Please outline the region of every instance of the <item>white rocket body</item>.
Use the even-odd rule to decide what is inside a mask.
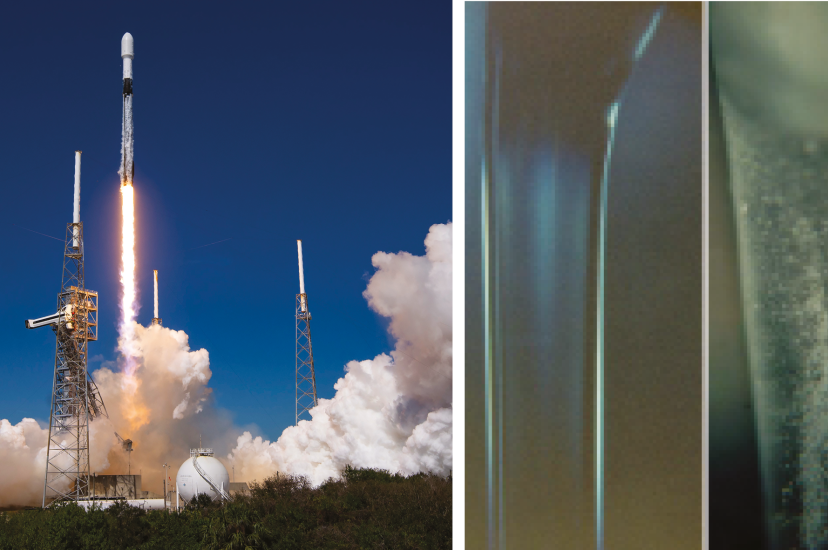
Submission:
[[[75,158],[74,189],[74,194],[73,223],[76,224],[80,223],[80,182],[81,160],[81,151],[75,151]],[[79,231],[76,226],[73,230],[73,248],[79,248]]]
[[[119,171],[122,186],[132,185],[134,177],[134,134],[133,111],[133,91],[132,87],[133,77],[132,63],[134,56],[134,41],[131,33],[127,33],[122,37],[121,46],[121,55],[123,62],[123,106],[122,129],[122,159]]]
[[[132,79],[132,61],[134,57],[134,41],[132,36],[130,33],[126,33],[122,38],[121,47],[121,56],[123,60],[123,79]]]
[[[298,256],[299,273],[300,285],[300,308],[301,312],[306,312],[307,310],[305,294],[304,281],[303,267],[302,244],[302,240],[297,240]]]

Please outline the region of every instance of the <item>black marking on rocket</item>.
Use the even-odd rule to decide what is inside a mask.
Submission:
[[[132,79],[130,78],[125,78],[123,81],[123,96],[127,96],[132,94]]]

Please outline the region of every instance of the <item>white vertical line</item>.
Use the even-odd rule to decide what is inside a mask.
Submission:
[[[77,150],[75,154],[74,191],[73,212],[73,223],[76,224],[80,223],[80,207],[81,163],[81,151]],[[79,232],[78,227],[73,227],[73,246],[78,249],[79,243]]]
[[[159,317],[158,294],[158,274],[157,270],[154,270],[154,316],[156,319]]]
[[[596,403],[595,420],[596,428],[595,471],[596,517],[596,550],[604,550],[604,474],[605,462],[604,449],[605,443],[604,402],[604,339],[605,331],[604,308],[605,262],[606,249],[609,172],[617,118],[620,107],[620,98],[607,109],[607,121],[608,133],[599,198],[599,236],[597,270],[596,353]]]
[[[490,76],[494,84],[491,120],[491,148],[489,162],[489,171],[488,188],[489,196],[488,214],[494,218],[494,229],[487,219],[486,237],[489,249],[489,257],[493,264],[493,274],[490,267],[489,276],[494,278],[488,283],[493,295],[492,306],[492,319],[487,336],[492,339],[491,367],[494,373],[494,388],[498,394],[493,404],[497,410],[497,511],[497,550],[506,550],[504,518],[503,479],[504,460],[503,431],[503,387],[502,332],[500,324],[501,314],[500,241],[498,232],[502,224],[501,215],[502,210],[494,211],[496,193],[493,183],[499,152],[500,91],[502,74],[502,61],[500,45],[498,44],[496,52],[494,74]],[[500,183],[497,191],[500,191]]]
[[[709,546],[709,111],[709,2],[703,2],[702,39],[702,159],[702,336],[701,340],[702,348],[702,489],[702,550],[708,550]]]

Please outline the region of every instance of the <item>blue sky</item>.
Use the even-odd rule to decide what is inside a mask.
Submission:
[[[61,238],[71,220],[74,150],[83,150],[81,219],[86,233],[86,286],[100,293],[99,341],[90,345],[90,355],[114,360],[119,312],[120,202],[117,171],[120,160],[121,104],[120,37],[128,30],[135,38],[134,85],[137,261],[141,324],[152,318],[152,269],[158,269],[163,325],[188,332],[192,349],[205,347],[210,353],[215,404],[232,412],[238,425],[256,424],[272,439],[294,421],[294,302],[298,287],[295,239],[303,239],[319,396],[330,397],[347,361],[368,359],[393,347],[382,319],[368,309],[362,293],[373,270],[370,259],[376,251],[423,253],[428,226],[451,218],[451,3],[421,7],[384,2],[337,3],[201,2],[189,9],[178,3],[129,3],[4,5],[0,23],[0,173],[6,241],[0,283],[6,290],[0,300],[0,417],[15,423],[25,416],[48,422],[55,339],[50,330],[25,331],[22,320],[53,312],[60,283],[62,243],[22,228]]]

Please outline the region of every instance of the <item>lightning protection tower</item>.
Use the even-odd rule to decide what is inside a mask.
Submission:
[[[308,420],[312,419],[308,411],[317,405],[317,400],[313,354],[312,350],[310,325],[311,317],[308,306],[308,302],[304,287],[302,244],[301,240],[297,240],[300,284],[300,292],[296,297],[296,423],[303,419]]]
[[[89,455],[89,423],[92,418],[107,414],[98,391],[87,371],[88,343],[97,339],[97,292],[85,289],[83,226],[79,216],[80,188],[80,150],[75,155],[75,194],[73,223],[67,224],[61,286],[57,301],[57,313],[40,319],[26,321],[27,329],[50,325],[56,334],[56,347],[43,503],[44,508],[50,502],[82,499],[88,496],[90,470]]]
[[[159,316],[159,310],[158,303],[159,305],[158,296],[158,271],[154,269],[154,317],[151,321],[151,325],[161,325],[162,320]]]

